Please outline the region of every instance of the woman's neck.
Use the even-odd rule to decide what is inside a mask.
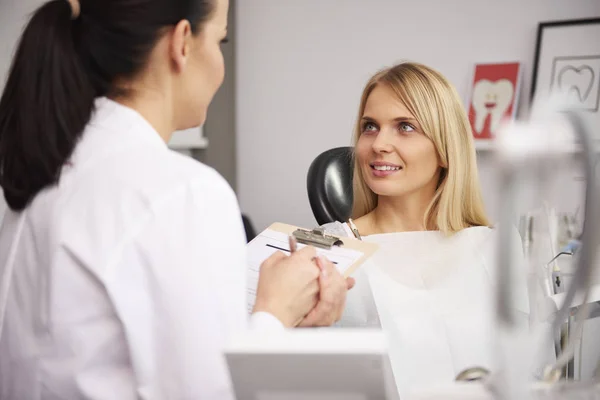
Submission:
[[[156,67],[146,70],[134,78],[115,81],[115,86],[124,90],[127,95],[110,97],[111,99],[138,112],[154,129],[167,144],[170,140],[172,135],[175,130],[174,121],[175,119],[172,92],[172,83],[170,78],[168,78],[168,67],[159,61],[153,63]],[[159,46],[166,46],[164,43]]]
[[[360,232],[365,235],[374,234],[419,231],[427,230],[425,223],[425,214],[434,195],[426,196],[413,195],[401,198],[380,196],[378,199],[378,205],[372,212],[360,218],[356,222]]]

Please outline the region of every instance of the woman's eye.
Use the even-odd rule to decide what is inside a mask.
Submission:
[[[377,131],[377,127],[374,123],[370,122],[365,122],[363,125],[362,131],[365,133],[373,132]]]
[[[399,124],[399,129],[404,132],[413,132],[416,130],[411,124],[404,122],[403,122]]]

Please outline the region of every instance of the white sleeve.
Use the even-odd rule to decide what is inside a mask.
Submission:
[[[147,219],[123,246],[121,254],[106,274],[106,288],[125,330],[140,399],[209,399],[220,400],[233,398],[229,373],[222,351],[230,337],[248,327],[248,316],[246,306],[246,250],[242,220],[235,195],[224,180],[215,173],[199,182],[182,187],[155,207]],[[252,317],[251,324],[257,329],[269,330],[282,328],[281,322],[269,314],[260,313]]]

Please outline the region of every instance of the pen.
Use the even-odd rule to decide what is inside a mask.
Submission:
[[[320,257],[317,256],[312,258],[312,260],[317,266],[320,269],[323,276],[327,276],[327,272],[326,272]],[[290,254],[293,254],[297,249],[297,242],[296,238],[291,235],[289,237],[289,242]]]
[[[289,239],[289,243],[290,253],[293,254],[297,249],[297,243],[296,239],[292,236],[290,234]]]

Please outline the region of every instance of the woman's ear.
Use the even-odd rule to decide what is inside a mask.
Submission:
[[[442,169],[446,169],[447,167],[447,163],[444,162],[441,157],[439,153],[438,152],[436,159],[437,157],[438,168]]]
[[[175,27],[172,34],[170,45],[170,55],[177,72],[182,72],[189,60],[192,35],[192,31],[190,23],[186,20],[181,20]]]

